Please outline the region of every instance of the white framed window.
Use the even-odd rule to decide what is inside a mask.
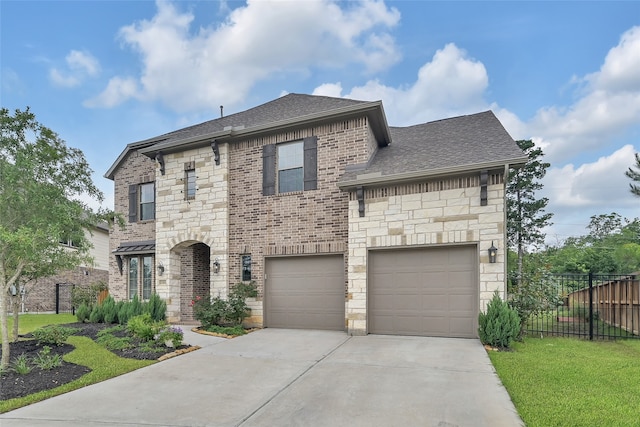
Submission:
[[[289,143],[277,145],[277,157],[278,193],[282,193],[298,191],[303,191],[304,187],[304,153],[303,140]]]
[[[150,298],[153,291],[153,256],[149,255],[143,255],[141,256],[129,258],[128,267],[128,298],[132,299],[137,295],[140,300],[147,300]]]
[[[139,212],[141,221],[147,220],[154,219],[155,215],[155,190],[154,183],[140,184],[140,189]]]

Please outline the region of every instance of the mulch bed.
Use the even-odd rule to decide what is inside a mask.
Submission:
[[[64,361],[61,366],[48,370],[33,367],[29,374],[17,374],[11,370],[0,375],[0,400],[6,400],[29,395],[40,391],[52,389],[70,382],[90,372],[89,368]],[[167,347],[161,352],[144,352],[137,345],[130,349],[111,351],[119,356],[125,358],[143,360],[151,360],[164,359],[172,353],[181,354],[188,351],[189,346],[183,346],[177,349]],[[18,356],[25,354],[30,360],[40,352],[44,346],[31,339],[31,335],[26,335],[17,342],[10,343],[10,352],[12,361]],[[114,326],[107,324],[85,323],[73,323],[61,326],[81,329],[73,336],[85,336],[93,340],[97,339],[97,334],[100,330]],[[75,347],[67,343],[60,346],[50,345],[50,354],[58,354],[62,356],[72,351]],[[115,333],[123,336],[125,332]]]

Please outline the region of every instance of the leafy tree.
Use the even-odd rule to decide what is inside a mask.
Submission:
[[[635,153],[635,165],[629,167],[625,174],[630,179],[635,182],[640,182],[640,153]],[[629,183],[631,193],[637,196],[640,196],[640,185]]]
[[[517,144],[529,158],[522,168],[512,169],[509,173],[509,177],[506,190],[507,208],[507,234],[509,246],[515,250],[517,257],[517,278],[522,277],[523,269],[523,260],[527,247],[543,243],[545,235],[542,229],[551,224],[552,213],[546,213],[545,209],[548,203],[548,198],[536,198],[536,192],[544,186],[539,182],[545,175],[550,164],[542,161],[543,151],[530,140],[518,140]]]
[[[75,267],[90,260],[88,253],[90,244],[84,230],[91,230],[101,221],[114,216],[106,212],[93,212],[80,198],[102,201],[103,195],[91,180],[91,170],[81,151],[67,146],[56,133],[39,123],[28,108],[24,111],[16,110],[13,115],[3,107],[0,112],[0,319],[2,341],[2,354],[0,368],[7,368],[10,356],[7,312],[13,288],[17,289],[21,283]],[[70,250],[60,245],[60,239],[71,239],[78,250]],[[18,323],[18,317],[14,317],[14,323]]]

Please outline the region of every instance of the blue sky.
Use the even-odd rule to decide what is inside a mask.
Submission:
[[[383,101],[390,125],[407,125],[493,109],[514,139],[534,139],[551,164],[542,194],[550,199],[549,209],[555,216],[546,241],[556,245],[569,236],[585,234],[590,215],[615,212],[630,218],[640,216],[640,200],[630,195],[624,170],[634,164],[633,154],[640,150],[640,2],[515,2],[471,2],[389,1],[351,2],[317,1],[16,1],[0,0],[0,105],[11,110],[30,107],[40,122],[57,132],[68,145],[82,149],[95,173],[94,180],[106,195],[106,207],[113,207],[113,183],[102,177],[126,144],[219,116],[220,104],[228,115],[293,92]]]

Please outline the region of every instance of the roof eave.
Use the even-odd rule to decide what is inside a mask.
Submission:
[[[373,186],[395,184],[417,181],[436,177],[466,173],[479,172],[477,171],[512,167],[520,167],[526,163],[527,157],[516,158],[497,161],[463,165],[428,170],[407,172],[389,175],[384,175],[380,172],[361,174],[354,179],[337,183],[340,190],[350,190],[360,186]]]
[[[139,150],[143,154],[152,158],[159,150],[166,154],[204,146],[208,144],[211,140],[216,139],[221,142],[230,142],[236,139],[250,137],[257,134],[274,133],[295,127],[303,127],[315,123],[332,121],[338,118],[343,118],[366,114],[379,146],[387,146],[391,141],[390,132],[383,109],[381,101],[373,101],[307,115],[256,126],[249,128],[234,127],[225,130],[204,134],[165,144],[155,144]]]

